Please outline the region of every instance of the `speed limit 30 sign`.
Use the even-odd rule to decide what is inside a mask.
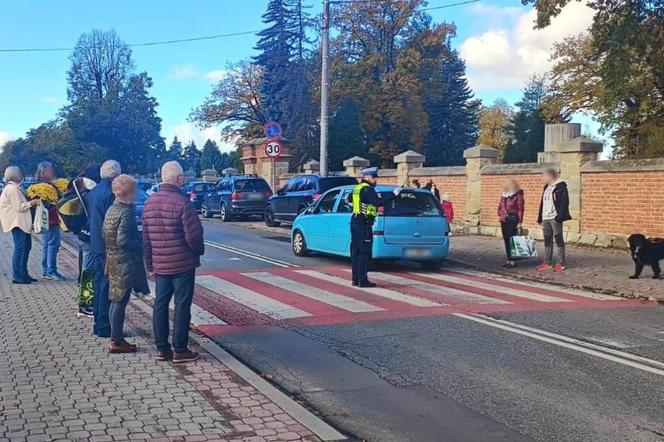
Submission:
[[[276,158],[280,156],[281,152],[281,145],[276,141],[269,141],[265,146],[265,153],[268,157],[272,158]]]

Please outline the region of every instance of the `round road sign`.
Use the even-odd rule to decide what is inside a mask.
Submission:
[[[279,123],[275,121],[270,121],[264,125],[264,133],[266,137],[269,141],[276,141],[280,139],[283,133],[283,129]]]
[[[265,145],[265,152],[268,157],[272,158],[276,158],[280,156],[281,152],[281,146],[278,142],[274,141],[271,141]]]

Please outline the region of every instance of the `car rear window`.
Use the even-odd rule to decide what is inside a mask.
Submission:
[[[193,191],[196,192],[206,192],[210,191],[213,187],[213,185],[205,183],[206,184],[199,184],[193,185]]]
[[[425,192],[415,192],[403,191],[395,199],[384,206],[383,213],[384,216],[410,216],[439,217],[443,216],[439,203],[431,193]],[[385,197],[389,197],[391,192],[380,192]]]
[[[357,180],[352,177],[324,177],[320,179],[319,184],[320,188],[319,191],[324,192],[335,187],[344,186],[346,185],[357,184]]]
[[[235,191],[241,192],[242,191],[252,191],[256,190],[261,191],[269,191],[269,186],[265,180],[261,179],[248,179],[244,180],[235,180]]]

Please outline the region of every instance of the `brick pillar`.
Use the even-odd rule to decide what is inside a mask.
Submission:
[[[360,171],[365,168],[369,167],[370,163],[369,160],[362,158],[358,156],[354,156],[354,157],[347,159],[343,161],[343,165],[345,169],[346,175],[354,177],[360,177]]]
[[[570,202],[569,207],[573,220],[565,223],[565,227],[568,233],[568,239],[575,234],[580,234],[581,230],[581,169],[584,163],[597,160],[599,154],[603,149],[603,143],[592,140],[585,137],[578,137],[563,144],[559,145],[557,149],[560,153],[560,175],[562,180],[566,182],[568,189]]]
[[[474,147],[469,148],[464,151],[464,157],[466,161],[467,189],[467,199],[466,206],[467,210],[465,226],[465,230],[472,234],[478,234],[479,232],[481,209],[481,200],[480,196],[481,190],[481,169],[486,165],[496,163],[498,156],[498,150],[489,146],[483,145],[479,145]]]
[[[408,186],[410,183],[410,171],[414,169],[422,167],[425,161],[425,156],[412,150],[407,151],[394,156],[393,160],[397,167],[397,184],[401,186]]]

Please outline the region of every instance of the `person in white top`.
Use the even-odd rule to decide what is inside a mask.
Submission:
[[[566,183],[560,179],[559,173],[557,169],[546,169],[543,174],[543,179],[544,187],[539,209],[538,222],[542,228],[544,238],[545,250],[545,257],[543,262],[537,266],[537,270],[542,271],[551,269],[555,272],[561,272],[565,270],[565,245],[563,233],[563,223],[572,219],[569,210],[569,197]],[[553,255],[554,241],[557,249],[555,266],[554,264]]]
[[[12,283],[17,284],[29,284],[37,281],[28,274],[27,266],[31,243],[32,218],[30,209],[40,203],[38,199],[28,201],[23,192],[20,185],[23,180],[23,175],[19,167],[10,166],[5,169],[4,178],[6,185],[0,196],[0,223],[5,234],[11,232],[14,246],[12,260]]]

